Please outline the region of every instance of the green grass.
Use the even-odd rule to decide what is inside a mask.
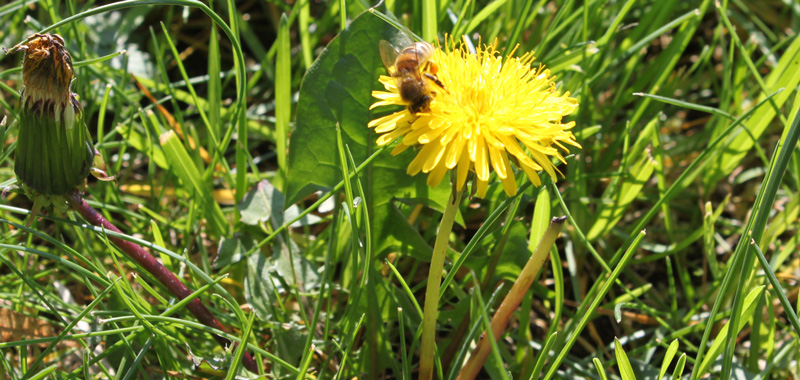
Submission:
[[[509,198],[494,180],[485,199],[463,197],[450,238],[440,299],[434,374],[452,380],[538,242],[551,217],[569,217],[547,263],[491,352],[480,379],[611,379],[716,378],[785,379],[800,372],[797,281],[800,153],[797,148],[800,72],[800,8],[792,1],[541,1],[387,1],[371,14],[361,1],[296,2],[156,0],[122,2],[19,0],[0,5],[0,45],[10,48],[33,33],[45,31],[62,34],[76,64],[73,91],[79,94],[96,144],[117,182],[89,181],[86,191],[90,203],[124,232],[119,234],[86,225],[77,214],[47,214],[30,228],[23,224],[32,203],[22,195],[6,193],[0,208],[0,379],[248,377],[240,362],[246,350],[262,361],[267,378],[417,378],[427,268],[450,186],[426,187],[425,176],[407,176],[412,150],[396,156],[375,144],[377,135],[365,124],[386,112],[368,110],[382,67],[377,42],[395,35],[396,22],[427,39],[467,35],[472,44],[493,43],[502,52],[533,52],[557,77],[558,87],[580,100],[574,132],[583,149],[572,149],[558,181],[535,187],[518,175],[519,195]],[[199,323],[168,291],[113,245],[108,236],[136,242],[162,260],[230,330],[226,333]],[[12,185],[21,55],[6,55],[0,63],[0,136],[0,186]],[[224,350],[213,338],[214,333],[248,345]],[[135,83],[152,93],[153,103]]]

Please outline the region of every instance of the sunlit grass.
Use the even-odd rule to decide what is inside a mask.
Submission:
[[[398,33],[391,23],[399,23],[430,41],[464,34],[473,46],[490,43],[503,55],[518,43],[517,56],[532,52],[580,105],[564,122],[575,122],[575,140],[583,147],[565,154],[567,166],[553,161],[566,178],[534,187],[519,170],[515,176],[518,193],[509,198],[497,176],[491,176],[483,200],[464,194],[449,235],[439,305],[433,374],[454,380],[553,217],[568,216],[550,257],[491,351],[478,379],[653,378],[683,371],[684,378],[729,378],[733,372],[781,380],[798,372],[797,268],[800,162],[796,148],[800,74],[800,41],[795,34],[800,16],[795,6],[782,1],[685,2],[389,1],[370,12],[362,2],[255,2],[172,0],[113,2],[14,1],[0,5],[0,45],[10,48],[40,30],[62,34],[76,64],[73,91],[79,94],[93,138],[117,182],[88,181],[86,199],[122,230],[120,234],[87,226],[78,214],[47,214],[30,229],[23,224],[32,203],[19,193],[5,193],[0,212],[0,378],[151,378],[190,376],[230,379],[244,351],[219,347],[213,335],[247,343],[246,350],[264,362],[266,374],[284,378],[417,378],[427,265],[450,189],[448,183],[428,189],[424,178],[405,175],[415,149],[393,157],[366,123],[402,108],[368,111],[383,68],[377,43]],[[139,243],[171,269],[231,332],[227,333],[202,325],[146,271],[117,251],[105,235]],[[6,55],[0,63],[0,137],[0,185],[13,185],[20,55]]]

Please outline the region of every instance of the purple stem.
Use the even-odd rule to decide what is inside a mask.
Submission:
[[[113,236],[108,236],[109,240],[113,242],[123,253],[138,263],[171,292],[177,298],[184,299],[193,292],[152,255],[136,244]],[[80,192],[76,190],[67,194],[66,198],[73,210],[77,211],[86,221],[95,226],[119,233],[122,233],[118,228],[100,214],[87,203]],[[203,324],[224,331],[228,331],[221,323],[203,304],[199,298],[195,298],[186,305],[193,315]],[[259,366],[249,352],[244,352],[243,363],[245,368],[254,373],[258,373]],[[221,336],[213,335],[215,339],[221,346],[225,347],[231,344],[229,340]]]

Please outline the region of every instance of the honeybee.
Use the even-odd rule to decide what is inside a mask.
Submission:
[[[434,85],[446,91],[443,84],[436,75],[438,71],[438,66],[431,58],[434,52],[434,47],[428,42],[414,42],[399,50],[386,41],[381,39],[379,46],[380,56],[389,73],[394,79],[401,97],[408,105],[409,111],[414,114],[428,109],[436,93]]]

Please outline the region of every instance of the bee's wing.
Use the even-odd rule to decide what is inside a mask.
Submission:
[[[379,44],[379,51],[382,61],[390,74],[394,71],[394,67],[396,59],[400,52],[386,40],[381,40]]]

